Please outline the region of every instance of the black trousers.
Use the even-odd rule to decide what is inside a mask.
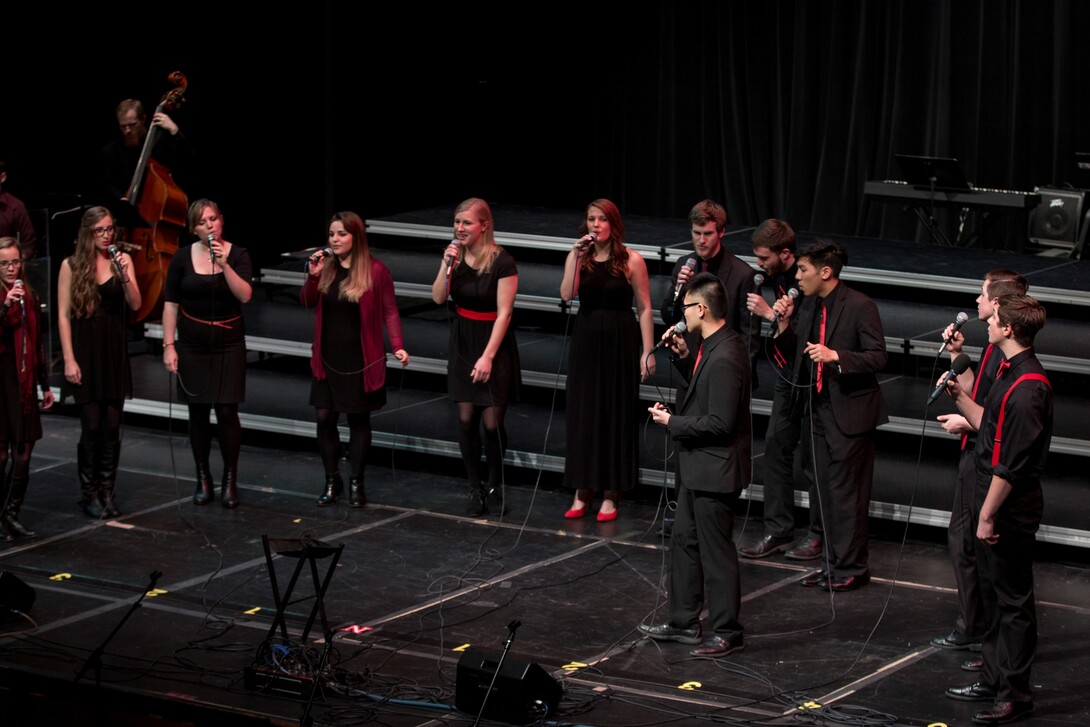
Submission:
[[[997,692],[997,700],[1023,702],[1032,700],[1030,674],[1038,639],[1032,563],[1036,532],[1043,512],[1042,498],[1039,483],[1011,493],[1000,508],[995,519],[995,530],[1000,537],[993,546],[977,540],[976,545],[982,597],[988,620],[988,628],[983,641],[983,662],[982,681]],[[974,529],[991,479],[991,473],[978,472]]]
[[[976,550],[976,516],[979,512],[979,503],[974,509],[977,480],[973,443],[971,439],[960,455],[958,477],[955,487],[948,532],[948,547],[953,567],[958,595],[958,613],[954,628],[955,632],[973,641],[981,641],[987,629],[987,622],[980,589]]]
[[[795,459],[799,446],[802,428],[801,418],[791,416],[791,384],[777,381],[766,437],[766,443],[763,461],[763,521],[765,534],[777,537],[794,537],[795,525],[794,494],[795,488]],[[821,514],[813,478],[810,478],[809,532],[817,536],[821,533]]]
[[[873,478],[875,447],[873,431],[850,437],[839,430],[828,401],[816,399],[813,404],[810,417],[804,418],[802,446],[812,460],[812,467],[824,516],[824,533],[829,554],[828,571],[833,578],[843,578],[868,573],[869,562],[868,538],[869,529],[868,514]]]
[[[707,606],[709,630],[729,640],[742,636],[743,630],[739,617],[741,604],[740,579],[737,550],[732,538],[734,519],[733,506],[740,496],[740,491],[725,493],[694,490],[682,484],[678,494],[678,505],[670,543],[670,581],[669,592],[670,622],[674,627],[687,628],[697,626],[702,608]]]

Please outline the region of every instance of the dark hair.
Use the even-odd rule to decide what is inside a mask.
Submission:
[[[839,279],[841,271],[848,263],[848,257],[846,249],[841,244],[829,239],[818,239],[798,253],[798,257],[806,259],[816,268],[829,267],[832,271],[834,277]]]
[[[688,217],[690,224],[700,226],[705,225],[709,222],[714,222],[716,227],[717,231],[723,231],[728,220],[725,208],[721,205],[709,199],[705,199],[695,205],[690,211]]]
[[[772,252],[778,254],[786,249],[793,253],[796,249],[796,236],[794,231],[786,221],[775,219],[767,219],[758,225],[751,238],[752,248],[766,247]]]
[[[722,283],[718,277],[711,273],[704,272],[693,277],[686,285],[685,294],[698,298],[707,308],[711,317],[717,320],[725,319],[727,311],[726,293]]]
[[[1025,278],[1016,272],[1004,269],[995,269],[986,273],[985,278],[988,297],[992,299],[1005,295],[1026,295],[1029,287]]]
[[[337,292],[338,299],[356,302],[372,287],[372,258],[366,236],[364,221],[353,211],[342,211],[332,215],[329,225],[339,221],[348,234],[352,236],[352,249],[349,255],[349,275]],[[321,293],[328,293],[336,277],[336,269],[340,263],[334,263],[332,258],[326,264],[320,276],[318,288]]]
[[[1046,312],[1043,306],[1034,298],[1024,295],[1006,295],[999,296],[996,314],[1000,324],[1011,327],[1014,340],[1022,346],[1027,347],[1032,346],[1036,335],[1044,326],[1046,321]]]
[[[629,252],[624,243],[625,235],[624,225],[618,208],[615,203],[607,199],[599,198],[587,205],[579,230],[580,235],[586,235],[589,229],[587,223],[587,216],[591,208],[597,208],[602,211],[610,225],[610,248],[609,271],[612,276],[629,278],[629,269],[628,262]],[[592,268],[594,255],[588,254],[583,256],[580,267],[583,271]]]

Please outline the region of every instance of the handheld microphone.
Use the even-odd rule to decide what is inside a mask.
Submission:
[[[23,283],[21,279],[16,279],[13,283],[13,287],[19,288],[21,295],[19,296],[19,300],[21,311],[25,318],[25,291],[23,291]]]
[[[457,256],[447,259],[447,265],[446,276],[449,278],[452,272],[453,264]],[[460,251],[462,246],[462,242],[457,239],[453,239],[452,244],[458,245]]]
[[[944,344],[940,347],[939,351],[940,355],[944,349],[950,344],[954,334],[958,332],[963,325],[968,321],[968,315],[964,312],[959,312],[957,315],[953,324],[953,329],[949,338],[944,338]]]
[[[963,373],[970,367],[970,358],[964,353],[956,357],[952,363],[951,369],[949,370],[931,394],[927,402],[928,405],[932,404],[941,394],[945,389],[947,384],[950,379]]]
[[[123,284],[128,282],[127,277],[122,266],[119,255],[119,250],[117,246],[112,244],[107,247],[107,252],[111,257],[119,275],[121,277]]]
[[[696,269],[696,261],[691,255],[686,261],[681,270],[679,270],[679,279],[682,271],[688,269],[690,273]],[[683,284],[680,280],[675,284],[674,302],[676,302],[683,286]]]
[[[788,291],[787,295],[793,300],[797,299],[799,293],[798,289],[793,287]],[[773,325],[777,324],[781,316],[779,312],[776,312],[771,322]]]
[[[652,351],[668,346],[671,341],[673,335],[679,335],[684,334],[687,330],[687,326],[684,320],[680,320],[674,325],[670,331],[671,336],[659,340]]]
[[[578,241],[578,250],[580,254],[584,252],[588,246],[595,244],[597,242],[597,238],[596,234],[592,232],[588,232],[585,236]]]
[[[305,268],[308,269],[311,264],[319,259],[332,256],[333,252],[332,248],[327,246],[322,248],[311,255],[305,262]]]
[[[207,237],[207,242],[209,249],[210,261],[213,266],[215,265],[215,254],[212,248],[212,244],[215,239],[215,234],[209,233]]]
[[[760,273],[756,273],[754,277],[754,287],[759,290],[765,279],[764,275]]]

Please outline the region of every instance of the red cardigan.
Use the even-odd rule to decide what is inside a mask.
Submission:
[[[372,257],[372,287],[360,297],[361,326],[359,340],[361,344],[365,369],[363,373],[365,391],[370,392],[380,389],[385,383],[386,365],[370,365],[385,357],[384,328],[394,351],[404,348],[400,318],[396,303],[392,277],[385,265]],[[310,365],[313,375],[320,380],[327,378],[322,362],[321,349],[323,319],[321,301],[322,294],[318,290],[318,278],[308,275],[299,298],[304,306],[316,308],[316,317]],[[334,259],[330,264],[337,264]]]

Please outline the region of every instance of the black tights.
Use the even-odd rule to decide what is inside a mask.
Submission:
[[[484,407],[475,405],[470,402],[457,402],[459,425],[458,436],[459,446],[465,465],[471,489],[482,489],[480,474],[480,461],[482,449],[481,424],[484,431],[483,445],[488,467],[489,487],[496,488],[502,484],[502,463],[507,440],[504,428],[505,406]]]
[[[189,414],[189,436],[195,462],[199,466],[208,466],[213,436],[210,416],[211,410],[215,409],[218,426],[217,439],[225,469],[237,470],[242,435],[237,404],[190,404],[188,408]]]
[[[123,407],[122,399],[111,400],[93,401],[83,404],[80,409],[81,431],[80,442],[97,444],[119,441],[122,411]]]
[[[338,472],[341,446],[338,428],[339,412],[333,409],[318,407],[316,413],[317,436],[320,454],[327,476]],[[350,413],[346,415],[350,433],[349,444],[349,458],[351,477],[362,478],[367,454],[372,440],[372,431],[369,411],[361,413]]]
[[[34,446],[34,442],[16,442],[0,441],[0,477],[6,476],[9,459],[9,446],[12,454],[10,458],[14,462],[12,478],[28,479],[31,456]]]

